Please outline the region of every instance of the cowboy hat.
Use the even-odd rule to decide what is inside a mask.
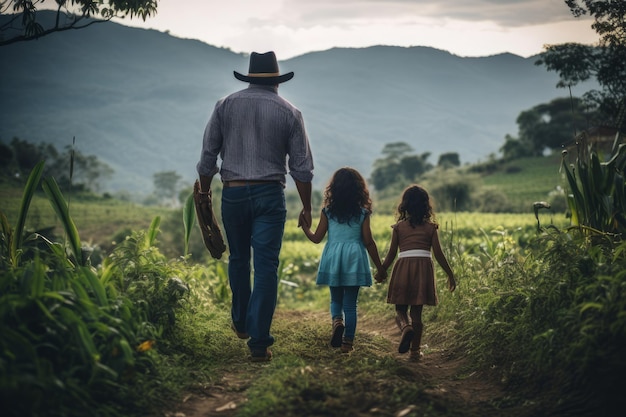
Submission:
[[[234,75],[238,80],[254,84],[273,85],[288,81],[294,76],[293,71],[280,76],[278,64],[274,51],[270,51],[263,54],[252,52],[250,58],[248,75],[244,75],[234,71]]]

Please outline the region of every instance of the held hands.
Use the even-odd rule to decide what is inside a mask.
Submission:
[[[302,227],[304,229],[309,229],[311,225],[312,221],[312,219],[311,212],[303,209],[300,214],[299,216],[298,223],[298,227]]]
[[[375,275],[374,276],[375,281],[378,283],[382,283],[386,280],[387,276],[387,271],[383,269],[378,269]]]

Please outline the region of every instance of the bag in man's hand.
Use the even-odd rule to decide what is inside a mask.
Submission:
[[[220,259],[226,248],[221,231],[213,211],[212,198],[210,190],[207,194],[201,194],[199,181],[196,179],[193,193],[197,219],[201,230],[204,243],[213,258]]]

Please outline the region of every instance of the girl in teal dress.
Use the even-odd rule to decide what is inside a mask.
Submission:
[[[373,285],[368,255],[375,264],[378,278],[386,277],[370,227],[371,201],[365,180],[359,172],[352,168],[346,167],[336,171],[324,192],[323,208],[316,231],[312,232],[302,217],[300,223],[308,239],[315,243],[320,243],[328,231],[328,238],[320,260],[316,283],[330,287],[330,309],[332,324],[331,346],[340,347],[343,354],[352,351],[357,322],[357,303],[360,287]]]

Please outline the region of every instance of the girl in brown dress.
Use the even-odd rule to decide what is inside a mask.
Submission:
[[[435,284],[434,268],[431,256],[431,251],[448,276],[448,286],[451,292],[455,290],[456,284],[453,271],[449,265],[440,245],[436,222],[427,191],[415,184],[405,190],[398,208],[398,222],[392,226],[392,237],[389,250],[383,262],[382,271],[386,271],[393,262],[399,249],[398,260],[393,267],[388,290],[387,303],[395,304],[396,314],[396,322],[402,334],[398,350],[402,354],[410,350],[411,359],[418,360],[422,355],[420,348],[423,326],[421,316],[424,305],[437,305],[438,301]],[[375,275],[376,281],[384,282],[384,276]],[[410,322],[407,313],[410,305]]]

